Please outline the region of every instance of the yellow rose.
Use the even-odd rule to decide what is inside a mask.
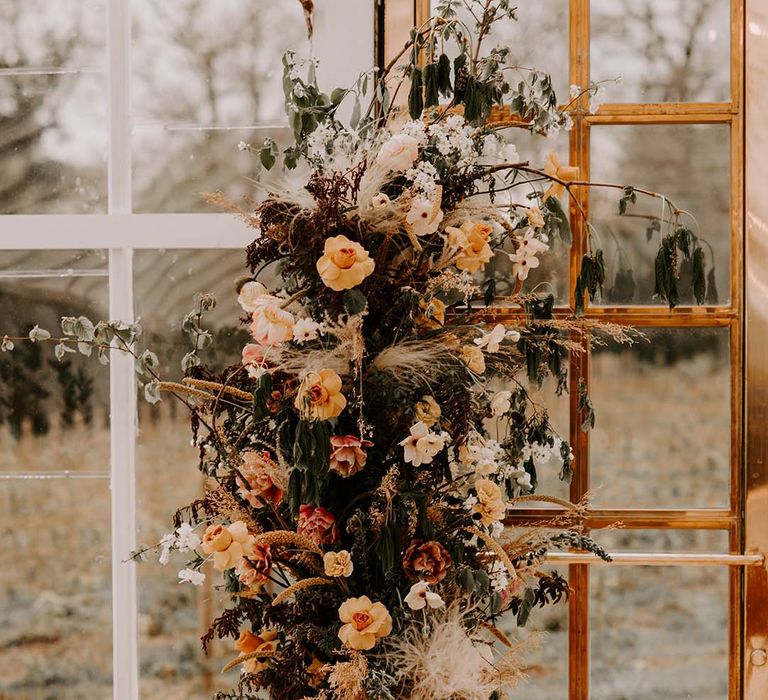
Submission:
[[[344,549],[338,552],[328,552],[323,556],[324,570],[325,575],[331,577],[349,577],[353,572],[354,567],[350,553]]]
[[[358,598],[350,598],[341,605],[338,612],[340,620],[343,624],[338,634],[339,639],[347,646],[354,650],[371,650],[379,638],[389,635],[392,630],[392,620],[385,606],[380,602],[373,603],[366,595]]]
[[[454,265],[460,270],[475,273],[482,269],[493,257],[493,253],[488,242],[493,228],[489,225],[481,222],[465,221],[460,228],[452,227],[447,227],[448,239],[449,246],[458,249],[453,260]]]
[[[310,372],[302,379],[294,404],[295,408],[306,418],[310,420],[324,420],[338,416],[346,406],[347,400],[341,392],[342,380],[336,372],[330,369],[324,369],[319,372]]]
[[[236,521],[228,526],[220,525],[210,525],[203,536],[201,547],[205,554],[213,554],[214,568],[220,571],[235,567],[240,563],[246,554],[250,554],[253,546],[253,536],[249,534],[246,524],[242,521]]]
[[[344,234],[326,239],[324,247],[324,254],[316,263],[317,270],[324,284],[335,291],[340,291],[350,289],[358,285],[373,272],[375,265],[368,252],[358,243],[351,241]]]
[[[461,350],[461,358],[470,370],[477,374],[483,374],[486,368],[485,359],[481,349],[475,345],[464,345]]]
[[[480,514],[482,523],[487,526],[495,522],[503,519],[506,513],[506,505],[500,488],[497,484],[486,478],[480,478],[476,480],[474,485],[478,501],[473,507],[473,511]]]
[[[566,182],[572,182],[578,179],[580,172],[579,168],[575,166],[562,166],[556,153],[552,150],[546,157],[544,167],[544,171],[548,176],[557,178]],[[544,194],[544,200],[552,196],[559,197],[565,189],[564,185],[559,182],[552,182],[550,186]]]
[[[436,424],[441,416],[441,408],[432,395],[424,395],[415,405],[415,417],[429,428]]]

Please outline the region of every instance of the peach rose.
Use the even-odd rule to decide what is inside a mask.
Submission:
[[[324,570],[325,575],[331,577],[349,577],[353,572],[354,568],[351,556],[349,552],[345,550],[337,552],[328,552],[323,556]]]
[[[330,470],[344,477],[349,477],[362,470],[367,462],[367,452],[362,448],[373,446],[371,441],[361,439],[353,435],[331,436]]]
[[[473,507],[473,511],[480,515],[482,524],[488,526],[503,519],[506,513],[506,505],[500,487],[492,481],[486,478],[480,478],[476,480],[474,485],[478,502]]]
[[[298,390],[294,405],[304,418],[311,420],[324,420],[338,416],[346,406],[347,400],[341,392],[342,382],[338,374],[330,369],[324,369],[319,372],[309,372],[302,380]]]
[[[415,539],[403,555],[403,566],[406,576],[413,578],[420,578],[430,584],[437,584],[446,577],[448,568],[451,566],[452,560],[450,555],[440,543],[435,541],[425,542]]]
[[[276,345],[292,339],[295,320],[293,314],[279,307],[283,300],[267,295],[256,306],[256,310],[251,314],[252,322],[249,327],[251,334],[257,343],[266,346]]]
[[[259,653],[260,652],[271,656],[261,657],[257,656],[246,661],[243,665],[243,670],[248,674],[254,674],[259,673],[267,669],[271,665],[273,656],[276,652],[279,646],[278,634],[276,630],[264,630],[257,636],[249,632],[242,632],[235,645],[236,650],[243,654]]]
[[[548,176],[557,178],[566,182],[571,182],[578,179],[580,172],[579,168],[575,166],[562,166],[556,153],[552,151],[547,154],[545,160],[544,171]],[[553,182],[544,194],[544,200],[552,196],[559,197],[565,189],[564,185],[559,182]]]
[[[260,588],[268,582],[272,566],[272,559],[269,545],[255,545],[249,554],[240,561],[235,568],[235,572],[240,582],[251,588]]]
[[[238,487],[238,494],[255,508],[262,507],[270,503],[277,506],[283,497],[284,487],[279,471],[269,452],[265,450],[261,452],[253,451],[243,452],[242,457],[244,463],[240,468],[236,480]]]
[[[342,234],[325,240],[324,254],[316,263],[317,270],[324,284],[335,291],[347,290],[357,286],[374,271],[375,264],[368,252],[358,243],[352,241]]]
[[[461,358],[468,368],[476,374],[483,374],[486,368],[485,359],[482,350],[475,345],[464,345],[461,350]]]
[[[208,526],[204,535],[201,546],[204,553],[208,555],[213,554],[214,560],[214,569],[221,571],[235,567],[247,553],[250,553],[253,546],[253,536],[249,534],[246,524],[242,521],[237,521],[227,526],[221,524]]]
[[[318,545],[331,545],[338,541],[339,537],[338,525],[332,513],[322,507],[305,504],[300,506],[297,530],[299,534],[308,538]]]
[[[350,598],[341,605],[338,612],[340,620],[343,624],[338,634],[339,639],[347,646],[354,650],[369,650],[373,648],[379,639],[390,634],[392,630],[392,620],[386,607],[380,602],[373,603],[366,595],[358,598]]]
[[[465,221],[460,228],[452,227],[447,227],[448,239],[448,245],[458,249],[453,261],[457,269],[469,272],[474,274],[483,268],[493,257],[493,252],[489,244],[489,239],[493,228],[489,225],[481,222]]]

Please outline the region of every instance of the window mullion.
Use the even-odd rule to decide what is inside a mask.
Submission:
[[[116,351],[112,353],[110,369],[110,442],[112,536],[113,696],[114,700],[138,700],[138,652],[136,572],[134,563],[125,561],[135,546],[135,472],[136,394],[134,363],[131,356]],[[109,137],[108,142],[108,211],[110,215],[127,215],[131,213],[130,76],[130,39],[131,33],[129,0],[110,0],[107,4],[107,41]],[[133,321],[133,296],[132,249],[126,241],[125,247],[109,249],[109,312],[112,319]]]

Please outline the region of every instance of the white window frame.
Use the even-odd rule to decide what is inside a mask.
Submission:
[[[61,215],[8,215],[0,218],[0,250],[62,250],[109,249],[109,317],[129,321],[134,320],[133,277],[133,252],[142,249],[241,249],[253,239],[255,233],[229,214],[132,214],[131,127],[131,23],[130,0],[107,0],[108,170],[108,201],[106,214]],[[116,352],[110,364],[110,450],[112,613],[113,635],[113,700],[139,700],[139,690],[136,564],[125,560],[136,547],[136,466],[137,406],[134,358]],[[325,0],[315,5],[313,53],[320,63],[318,74],[322,88],[352,84],[361,70],[372,66],[374,58],[374,9],[382,0]],[[370,28],[370,35],[361,34],[360,27]],[[345,35],[342,53],[339,37]]]

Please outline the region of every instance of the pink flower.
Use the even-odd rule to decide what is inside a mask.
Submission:
[[[251,451],[242,453],[243,464],[239,470],[240,474],[237,476],[238,494],[252,506],[258,508],[270,503],[277,506],[282,499],[284,490],[277,465],[271,458],[270,453],[266,450],[262,452]]]
[[[322,507],[305,504],[300,506],[298,525],[298,533],[310,539],[318,545],[327,544],[333,544],[339,540],[339,533],[335,518],[332,513]]]
[[[373,446],[371,441],[361,439],[353,435],[331,436],[331,442],[330,469],[343,477],[349,477],[362,470],[366,463],[368,453],[362,448]]]
[[[249,328],[253,337],[259,344],[268,346],[280,344],[292,339],[295,320],[293,315],[279,306],[284,300],[272,296],[266,295],[261,298],[252,314],[252,322]]]
[[[237,576],[241,583],[252,588],[258,588],[266,584],[269,580],[268,576],[271,571],[272,565],[272,559],[269,545],[254,545],[250,553],[240,561],[235,570]]]
[[[242,363],[246,368],[249,376],[256,378],[263,373],[266,365],[265,358],[265,351],[264,347],[258,344],[249,343],[242,349]]]

